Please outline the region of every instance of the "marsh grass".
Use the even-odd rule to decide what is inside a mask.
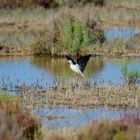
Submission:
[[[108,0],[106,4],[112,6],[118,7],[122,7],[131,9],[135,9],[139,8],[140,4],[139,0]]]
[[[120,39],[114,39],[111,44],[112,44],[113,53],[115,53],[119,54],[120,53],[121,54],[122,53],[124,48],[125,48],[124,45],[124,41]]]
[[[60,42],[57,43],[61,46],[63,46],[64,50],[69,50],[69,46],[71,48],[72,52],[70,53],[77,53],[74,55],[78,55],[79,54],[79,50],[82,49],[87,48],[89,46],[90,42],[90,37],[88,35],[87,26],[86,28],[86,23],[82,23],[80,20],[76,19],[75,19],[72,17],[68,18],[68,16],[66,17],[64,17],[64,22],[63,20],[59,27],[59,24],[58,26],[59,30]]]
[[[131,39],[125,40],[118,38],[114,38],[114,39],[109,41],[105,41],[102,45],[96,44],[95,44],[90,47],[90,50],[92,54],[107,56],[124,57],[135,57],[140,56],[139,41],[139,36],[138,34],[135,38],[135,36],[130,38]]]
[[[26,106],[32,109],[37,109],[38,107],[45,108],[69,107],[72,108],[85,108],[89,107],[90,108],[99,107],[120,108],[139,108],[139,103],[138,105],[139,97],[139,86],[129,86],[126,84],[121,86],[115,87],[110,86],[106,87],[91,86],[87,84],[87,85],[81,87],[81,86],[76,83],[78,82],[74,83],[71,83],[64,86],[65,85],[59,84],[62,86],[57,86],[50,89],[44,90],[45,89],[31,88],[25,87],[20,89],[19,94],[22,99],[22,106]]]
[[[132,50],[133,49],[140,50],[140,33],[138,33],[136,34],[129,39],[126,43],[126,49]]]
[[[129,84],[135,84],[137,79],[140,75],[140,70],[137,66],[133,64],[132,66],[131,64],[131,68],[129,65],[127,60],[124,60],[122,64],[121,65],[121,70],[126,83]]]
[[[4,104],[8,107],[9,107],[13,104],[11,103],[16,103],[18,101],[18,97],[14,96],[6,95],[6,93],[4,93],[4,92],[0,90],[0,103],[3,104]]]
[[[86,52],[86,54],[89,50],[89,46],[92,44],[94,44],[98,41],[100,44],[104,42],[105,40],[104,34],[102,30],[96,27],[96,22],[89,18],[84,21],[81,20],[81,19],[70,14],[63,14],[59,19],[55,20],[54,19],[54,24],[56,32],[56,43],[54,44],[59,51],[67,54],[76,55],[83,54],[81,53]]]
[[[120,7],[117,7],[114,11],[114,7],[95,7],[91,4],[89,5],[78,6],[70,8],[65,6],[60,9],[55,10],[49,9],[51,10],[46,10],[42,8],[23,9],[1,10],[0,13],[0,55],[12,55],[16,54],[20,55],[38,54],[61,55],[65,55],[67,53],[77,53],[79,49],[78,45],[79,45],[82,53],[89,53],[90,50],[94,54],[99,52],[102,53],[109,53],[110,50],[114,54],[119,54],[115,52],[120,52],[127,54],[131,52],[135,53],[139,53],[139,47],[133,47],[138,45],[137,41],[132,41],[135,43],[127,42],[127,44],[123,43],[124,49],[118,49],[118,47],[114,47],[115,49],[111,49],[111,47],[107,49],[108,44],[107,43],[100,45],[100,40],[96,42],[97,38],[103,38],[102,33],[104,27],[111,26],[124,26],[133,25],[131,26],[139,25],[140,14],[139,10],[133,9],[131,10]],[[74,17],[74,21],[64,18],[62,21],[62,16],[65,12],[65,15],[69,15],[69,12]],[[89,30],[94,28],[93,24],[92,19],[96,23],[98,30]],[[54,20],[57,24],[59,23],[59,30],[55,27]],[[68,42],[69,45],[65,50],[66,42]],[[75,28],[73,32],[71,28]],[[62,36],[64,32],[65,36]],[[91,47],[85,47],[89,45]],[[62,22],[57,22],[59,20]],[[86,35],[88,31],[88,36]],[[111,46],[111,43],[108,45]],[[69,26],[65,25],[69,24]]]

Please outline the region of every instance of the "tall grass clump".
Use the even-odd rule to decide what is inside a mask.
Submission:
[[[98,29],[95,29],[96,23],[93,21],[89,19],[86,21],[82,21],[79,19],[73,16],[69,15],[65,15],[63,19],[57,23],[55,23],[57,27],[58,31],[58,38],[56,44],[57,48],[59,48],[59,51],[65,51],[65,53],[69,53],[73,55],[77,55],[80,53],[86,52],[89,51],[89,46],[92,44],[97,42],[98,40],[101,44],[104,40],[104,35],[102,31]]]
[[[123,40],[121,39],[115,38],[117,39],[113,39],[111,42],[111,48],[113,53],[117,54],[121,54],[123,51],[124,48],[125,50],[125,44]]]
[[[81,22],[80,20],[76,19],[67,18],[65,17],[63,22],[59,25],[59,35],[60,39],[58,43],[62,46],[65,50],[70,49],[70,51],[72,54],[76,54],[77,55],[79,53],[80,49],[82,50],[87,48],[89,46],[90,42],[90,36],[89,38],[87,30],[86,28],[86,24]]]
[[[121,71],[123,75],[124,79],[127,84],[132,84],[136,83],[137,78],[140,76],[140,68],[139,70],[137,66],[133,64],[130,66],[127,60],[123,60],[125,61],[121,64]]]

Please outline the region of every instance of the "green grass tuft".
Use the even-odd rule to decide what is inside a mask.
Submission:
[[[129,64],[127,60],[123,60],[125,61],[121,64],[121,70],[126,83],[130,84],[134,84],[139,76],[140,76],[140,71],[137,66],[136,68],[136,65],[134,65],[130,67],[129,68]]]

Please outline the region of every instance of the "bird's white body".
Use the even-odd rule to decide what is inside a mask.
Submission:
[[[80,67],[78,64],[74,64],[70,63],[70,68],[75,72],[83,77],[84,77],[83,73],[81,72]]]
[[[77,62],[74,61],[70,56],[66,55],[66,58],[70,65],[70,67],[72,70],[73,71],[79,75],[84,78],[83,72],[88,61],[91,55],[82,56],[77,59]]]

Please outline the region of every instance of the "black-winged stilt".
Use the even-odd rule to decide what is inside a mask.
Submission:
[[[75,73],[79,75],[83,78],[84,78],[83,72],[91,55],[80,56],[77,60],[77,62],[74,61],[71,57],[67,55],[66,58],[70,65],[70,67]]]

